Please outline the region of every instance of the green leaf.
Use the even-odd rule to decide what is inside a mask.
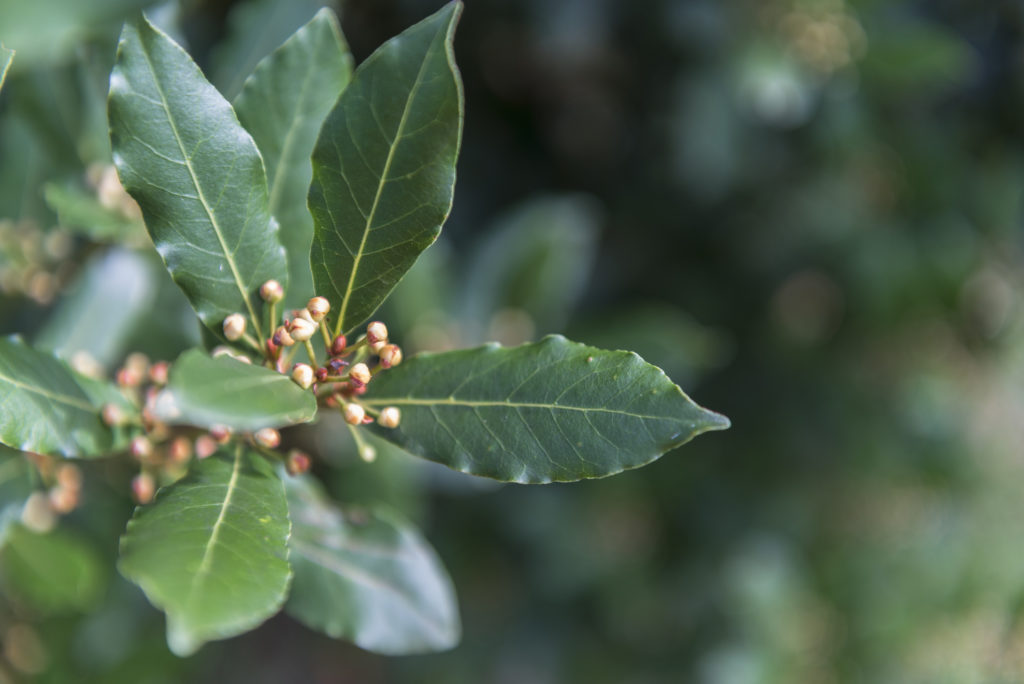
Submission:
[[[104,584],[103,564],[94,548],[84,541],[80,535],[74,535],[59,529],[46,533],[32,532],[19,523],[11,526],[8,537],[0,555],[0,570],[7,590],[36,609],[45,613],[60,613],[72,611],[88,611],[96,604],[101,595]]]
[[[142,18],[124,26],[110,83],[109,113],[114,160],[125,188],[141,206],[149,233],[173,277],[189,299],[203,323],[219,335],[223,319],[236,311],[248,315],[251,328],[261,338],[263,333],[257,311],[259,286],[270,278],[287,285],[287,266],[276,223],[269,214],[266,175],[256,144],[239,123],[229,103],[209,84],[184,50]]]
[[[2,89],[6,76],[14,57],[15,51],[7,49],[1,46],[0,47],[0,91]]]
[[[32,468],[22,452],[0,445],[0,547],[2,547],[12,524],[20,519],[25,502],[33,490]]]
[[[451,207],[463,116],[462,89],[452,50],[453,33],[462,5],[456,1],[392,39],[362,63],[325,122],[313,154],[313,179],[308,198],[315,226],[311,260],[316,291],[333,302],[336,331],[349,331],[373,314],[422,251],[436,239]]]
[[[279,46],[310,19],[325,3],[321,0],[249,0],[234,4],[228,18],[228,29],[226,37],[212,52],[213,67],[211,80],[228,99],[234,99],[242,89],[243,83],[260,61]]]
[[[454,590],[449,578],[431,546],[412,527],[395,514],[379,509],[371,511],[360,508],[342,510],[332,504],[309,477],[285,479],[294,532],[289,542],[294,579],[286,611],[301,622],[332,637],[350,640],[366,650],[392,655],[430,652],[452,648],[458,641],[461,632]]]
[[[117,448],[117,437],[101,420],[99,414],[101,407],[99,385],[111,386],[99,381],[91,381],[87,390],[80,384],[70,369],[51,355],[35,350],[14,338],[0,339],[0,442],[12,448],[39,453],[86,457],[106,455]]]
[[[255,430],[266,427],[278,427],[311,421],[316,413],[316,400],[312,392],[302,389],[287,376],[267,368],[243,363],[226,356],[212,358],[199,350],[191,350],[182,355],[172,366],[168,386],[157,398],[155,412],[160,419],[173,424],[188,424],[207,428],[217,425],[225,425],[238,430]]]
[[[729,419],[697,406],[658,369],[631,352],[607,351],[571,342],[560,336],[550,336],[538,343],[509,348],[491,345],[468,350],[420,355],[373,378],[363,402],[372,407],[397,406],[403,412],[399,429],[376,428],[375,433],[415,454],[466,473],[521,483],[542,483],[603,477],[647,464],[703,432],[728,427]]]
[[[287,252],[290,285],[286,294],[286,307],[301,308],[314,293],[309,257],[313,234],[313,222],[306,205],[306,198],[312,175],[310,158],[324,119],[351,78],[352,60],[333,12],[325,7],[313,19],[258,65],[234,104],[241,122],[252,135],[263,156],[268,177],[270,210],[281,226],[281,238]]]
[[[137,244],[146,239],[142,222],[127,217],[115,210],[104,207],[99,201],[94,193],[90,193],[78,188],[49,183],[44,186],[44,194],[47,205],[57,214],[60,226],[83,235],[96,242],[133,242]]]
[[[230,637],[252,629],[277,612],[284,601],[291,574],[287,558],[290,524],[283,485],[263,459],[236,446],[233,455],[223,452],[195,463],[187,477],[160,491],[154,504],[137,508],[121,540],[119,570],[127,578],[141,587],[149,600],[167,614],[167,640],[172,651],[182,657],[193,653],[206,641]]]

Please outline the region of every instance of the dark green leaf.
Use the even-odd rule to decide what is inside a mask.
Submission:
[[[333,12],[325,7],[313,19],[258,65],[234,104],[241,122],[252,135],[264,158],[269,184],[270,210],[281,226],[281,238],[288,255],[289,283],[285,306],[302,307],[314,293],[309,257],[313,234],[313,223],[305,202],[312,175],[310,158],[324,119],[351,78],[352,60]]]
[[[99,598],[104,585],[103,565],[96,551],[80,537],[59,529],[46,533],[32,532],[19,523],[12,525],[0,556],[0,571],[8,591],[38,610],[48,613],[90,610]]]
[[[287,285],[287,266],[276,223],[269,214],[266,178],[261,158],[252,138],[240,125],[230,105],[207,81],[186,53],[168,37],[141,18],[124,26],[110,88],[109,111],[114,160],[126,189],[138,201],[154,243],[174,278],[207,326],[219,334],[224,317],[236,312],[246,313],[257,336],[262,336],[257,289],[269,278]]]
[[[470,474],[523,483],[541,483],[602,477],[647,464],[704,431],[727,428],[727,418],[697,406],[659,370],[631,352],[611,352],[571,342],[560,336],[550,336],[540,342],[512,348],[489,345],[475,349],[418,356],[373,378],[363,402],[372,407],[397,406],[402,412],[401,426],[395,430],[376,429],[377,434],[420,456]]]
[[[310,478],[286,478],[286,487],[294,531],[289,543],[295,576],[286,611],[298,620],[333,637],[347,639],[368,650],[391,655],[429,652],[452,648],[460,637],[460,627],[453,585],[434,551],[415,529],[391,512],[358,508],[342,510],[331,504]]]
[[[211,80],[227,98],[233,100],[240,92],[246,79],[261,60],[275,49],[308,21],[325,3],[321,0],[248,0],[233,5],[232,10],[228,17],[228,35],[213,51],[213,67]]]
[[[0,547],[2,547],[8,531],[13,523],[19,520],[26,501],[33,490],[32,469],[24,454],[0,444]]]
[[[92,380],[87,388],[82,386],[71,371],[59,360],[48,354],[37,351],[14,338],[0,339],[0,442],[16,449],[40,453],[70,456],[102,456],[117,448],[117,437],[100,419],[99,414],[103,401],[93,401],[104,396],[98,386],[104,386],[115,392],[108,384]]]
[[[313,180],[308,197],[315,227],[311,260],[316,291],[332,301],[336,330],[350,331],[373,313],[415,261],[418,255],[436,239],[451,207],[463,118],[461,83],[454,62],[452,39],[462,3],[454,2],[382,46],[356,70],[355,75],[324,124],[313,155]]]
[[[284,600],[291,575],[287,559],[290,524],[283,485],[263,459],[236,447],[233,455],[223,452],[195,463],[187,477],[160,491],[154,504],[137,508],[121,540],[119,568],[123,575],[140,586],[150,601],[167,614],[167,636],[170,649],[180,656],[192,654],[206,641],[230,637],[250,630],[278,611]]]
[[[212,358],[199,350],[192,350],[182,355],[172,366],[168,387],[157,397],[156,412],[161,419],[173,424],[188,424],[203,427],[225,425],[238,430],[255,430],[266,427],[277,427],[311,421],[316,412],[316,400],[312,392],[302,389],[287,376],[267,368],[243,363],[226,356]]]

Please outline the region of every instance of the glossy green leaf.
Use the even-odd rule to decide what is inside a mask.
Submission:
[[[32,468],[23,453],[0,444],[0,547],[2,547],[8,531],[13,523],[19,520],[26,501],[33,490]]]
[[[293,529],[290,545],[294,580],[286,611],[301,622],[332,637],[350,640],[366,650],[392,655],[428,652],[451,648],[459,641],[460,627],[454,589],[434,550],[413,528],[396,514],[380,509],[371,511],[361,508],[341,509],[330,503],[311,478],[285,478]]]
[[[281,239],[288,254],[289,284],[285,305],[295,308],[303,306],[314,293],[309,257],[313,234],[313,223],[305,202],[312,176],[310,158],[324,119],[351,78],[352,60],[333,12],[325,7],[313,19],[258,65],[234,104],[241,122],[252,135],[263,156],[268,177],[270,210],[281,226]]]
[[[77,382],[74,374],[60,361],[51,355],[36,350],[13,338],[0,339],[0,442],[12,448],[39,453],[86,457],[106,455],[116,448],[116,436],[101,420],[99,414],[102,404],[96,385],[106,385],[97,381],[87,390]]]
[[[550,336],[538,343],[509,348],[492,345],[461,351],[419,355],[373,378],[363,402],[372,407],[396,406],[402,411],[401,425],[396,429],[376,428],[377,434],[415,454],[471,474],[520,483],[541,483],[602,477],[647,464],[702,432],[729,427],[727,418],[697,406],[658,369],[631,352],[607,351],[571,342],[560,336]]]
[[[7,49],[1,46],[0,47],[0,91],[2,89],[6,76],[14,57],[15,51]]]
[[[415,261],[418,255],[436,239],[451,207],[463,118],[461,85],[452,50],[452,39],[462,3],[454,2],[383,45],[357,69],[352,80],[325,121],[313,154],[313,181],[308,195],[315,226],[311,262],[317,294],[329,297],[334,307],[331,316],[337,330],[350,331],[373,313]]]
[[[239,94],[245,81],[260,61],[274,50],[312,18],[317,11],[326,3],[322,0],[247,0],[233,5],[227,21],[228,25],[227,35],[212,51],[212,73],[211,80],[228,99],[232,100]]]
[[[119,569],[124,576],[141,587],[149,600],[167,614],[167,640],[172,651],[182,656],[193,653],[206,641],[230,637],[252,629],[277,612],[285,598],[291,574],[287,558],[290,527],[284,487],[265,460],[236,446],[231,454],[222,451],[209,458],[195,462],[187,477],[159,491],[153,504],[137,508],[121,540]]]
[[[0,574],[7,591],[37,610],[46,613],[59,613],[71,611],[87,611],[97,603],[105,583],[104,564],[96,550],[79,535],[72,534],[60,529],[45,533],[32,532],[19,523],[11,526],[6,542],[0,554]]]
[[[598,235],[599,207],[594,199],[583,195],[539,197],[518,206],[500,219],[484,237],[470,258],[461,313],[469,344],[495,340],[505,344],[517,344],[563,328],[570,313],[583,293],[595,260]]]
[[[163,420],[173,424],[188,424],[207,428],[216,425],[225,425],[238,430],[255,430],[266,427],[280,427],[312,420],[316,412],[316,400],[312,392],[302,389],[287,376],[267,368],[243,363],[226,356],[212,358],[200,350],[192,350],[182,355],[172,366],[168,386],[157,398],[155,412]]]
[[[157,250],[204,323],[219,335],[224,317],[236,312],[247,314],[252,331],[262,337],[257,289],[270,278],[287,285],[287,266],[276,223],[269,214],[266,175],[256,144],[239,123],[229,103],[210,85],[183,49],[141,17],[124,28],[111,78],[109,112],[114,160],[126,190],[138,201]]]

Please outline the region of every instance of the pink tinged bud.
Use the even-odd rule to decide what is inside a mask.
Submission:
[[[370,343],[369,347],[372,353],[379,354],[382,349],[388,344],[387,340],[382,340]]]
[[[299,342],[309,341],[317,331],[317,324],[302,317],[296,317],[291,323],[289,327],[289,331],[293,339]]]
[[[403,358],[402,351],[397,345],[391,344],[387,344],[379,351],[380,365],[384,368],[389,368],[400,364]]]
[[[352,383],[357,386],[362,386],[368,383],[372,377],[369,369],[365,363],[357,363],[350,368],[348,375],[349,378]]]
[[[78,505],[80,501],[80,489],[57,486],[49,491],[48,496],[49,502],[53,511],[59,514],[67,514],[74,510]]]
[[[142,383],[143,377],[136,370],[126,366],[120,369],[119,369],[116,376],[117,384],[124,388],[132,388],[137,387]]]
[[[192,457],[192,444],[190,440],[183,436],[179,436],[172,441],[168,449],[167,456],[169,463],[176,465],[183,465]],[[216,447],[214,444],[214,451]]]
[[[298,363],[293,366],[291,377],[294,382],[304,389],[308,389],[312,385],[314,378],[314,374],[313,370],[308,364]]]
[[[283,288],[279,282],[275,280],[268,280],[261,286],[259,291],[261,297],[264,301],[277,303],[276,302],[282,301],[284,294]]]
[[[269,449],[273,449],[279,446],[281,441],[281,437],[278,430],[271,428],[263,428],[254,433],[253,437],[256,443],[261,446]]]
[[[131,485],[133,497],[136,502],[141,505],[147,504],[152,501],[155,493],[155,482],[152,476],[147,473],[141,473],[133,478]]]
[[[339,335],[333,339],[330,351],[330,354],[334,356],[340,355],[344,353],[347,345],[347,341],[345,335]]]
[[[304,452],[297,450],[293,450],[289,452],[286,461],[286,471],[291,475],[296,476],[309,471],[311,466],[311,458]]]
[[[311,298],[307,304],[307,310],[314,322],[320,322],[330,310],[330,304],[326,298],[320,296]]]
[[[381,341],[386,341],[388,338],[388,331],[386,325],[379,321],[373,321],[367,327],[366,339],[370,344]]]
[[[81,489],[82,479],[81,470],[76,466],[72,464],[64,464],[58,468],[56,475],[56,479],[59,486],[66,489],[77,490]]]
[[[246,328],[246,320],[240,313],[235,313],[228,316],[223,323],[223,328],[224,336],[230,341],[235,341],[241,338],[245,332]]]
[[[149,439],[143,436],[138,436],[133,439],[130,444],[130,452],[138,461],[144,461],[150,458],[153,452],[153,446]]]
[[[295,344],[295,340],[288,331],[288,330],[285,326],[281,326],[276,329],[272,339],[274,343],[280,347],[289,347]]]
[[[168,382],[169,368],[169,363],[165,361],[159,361],[151,366],[149,370],[149,376],[152,383],[159,386],[163,386]]]
[[[224,444],[228,442],[232,435],[232,431],[230,427],[222,425],[214,425],[209,430],[209,434],[216,443],[220,444]]]
[[[381,412],[378,418],[378,422],[382,427],[389,428],[394,428],[398,427],[401,418],[401,414],[399,409],[395,407],[386,407]]]
[[[101,412],[102,419],[105,424],[112,427],[119,426],[123,424],[125,416],[121,408],[115,404],[111,403],[108,403],[103,405]]]
[[[326,381],[328,377],[329,371],[327,367],[318,367],[315,372],[315,377],[318,383],[322,383]]]
[[[201,460],[212,456],[217,450],[217,443],[213,438],[208,435],[200,435],[195,442],[195,453],[197,458]]]
[[[361,425],[366,416],[365,411],[361,405],[353,403],[344,405],[344,415],[346,422],[352,425]]]

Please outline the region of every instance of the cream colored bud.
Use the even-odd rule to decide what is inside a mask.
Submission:
[[[308,364],[298,363],[293,366],[291,377],[294,382],[304,389],[308,388],[312,385],[314,378],[314,371]]]
[[[379,413],[378,422],[382,427],[389,428],[394,428],[398,427],[401,418],[401,414],[399,409],[395,407],[386,407]]]
[[[402,352],[399,346],[392,344],[387,344],[379,352],[380,363],[382,367],[389,368],[400,364],[403,358]]]
[[[148,460],[152,456],[153,450],[153,446],[149,439],[143,436],[138,436],[133,439],[130,444],[130,452],[137,460],[142,461]]]
[[[314,322],[318,322],[322,320],[330,310],[330,303],[326,298],[318,296],[311,298],[307,304],[307,310]]]
[[[281,441],[281,437],[278,430],[271,428],[263,428],[254,433],[253,437],[256,443],[266,448],[273,449],[279,446]]]
[[[214,441],[220,444],[224,444],[228,442],[232,435],[232,430],[230,427],[223,425],[215,425],[209,428],[209,434]]]
[[[150,361],[148,357],[144,354],[139,352],[134,352],[127,357],[125,361],[125,368],[130,370],[133,374],[139,377],[141,382],[143,378],[147,376],[149,371]]]
[[[382,349],[388,345],[387,339],[369,343],[369,347],[372,353],[376,354],[380,353]]]
[[[291,323],[289,329],[291,336],[295,341],[302,342],[310,340],[317,331],[317,324],[303,317],[296,317]]]
[[[364,363],[355,363],[350,369],[348,375],[349,379],[357,386],[361,386],[367,384],[371,378],[371,374],[368,366]]]
[[[367,327],[366,339],[370,344],[381,341],[386,341],[388,338],[388,331],[386,325],[379,321],[373,321]]]
[[[210,435],[200,435],[195,441],[195,453],[197,458],[201,460],[212,456],[217,450],[217,443]]]
[[[362,460],[367,463],[371,463],[374,462],[377,456],[377,451],[372,445],[364,444],[359,449],[359,455]]]
[[[155,493],[155,482],[153,478],[150,474],[143,472],[133,478],[131,485],[134,500],[139,504],[146,504],[152,501]]]
[[[67,514],[74,510],[78,505],[80,501],[80,489],[58,486],[51,489],[48,493],[48,500],[53,511],[59,514]]]
[[[176,465],[182,465],[188,461],[192,455],[192,443],[187,437],[179,436],[174,439],[168,447],[167,458],[170,463]]]
[[[345,421],[352,425],[360,425],[362,424],[366,414],[364,409],[361,405],[353,403],[345,404],[344,413]]]
[[[240,313],[234,313],[225,318],[223,325],[224,337],[230,341],[235,341],[239,339],[244,335],[246,328],[246,320]]]
[[[260,288],[260,295],[263,300],[269,302],[278,302],[282,300],[284,295],[283,288],[279,282],[275,280],[267,280]]]
[[[108,403],[103,405],[101,412],[102,419],[105,424],[112,427],[119,426],[123,424],[125,417],[123,410],[117,405],[112,403]]]
[[[295,340],[288,331],[285,326],[280,326],[275,330],[272,340],[274,343],[280,347],[289,347],[295,344]]]

